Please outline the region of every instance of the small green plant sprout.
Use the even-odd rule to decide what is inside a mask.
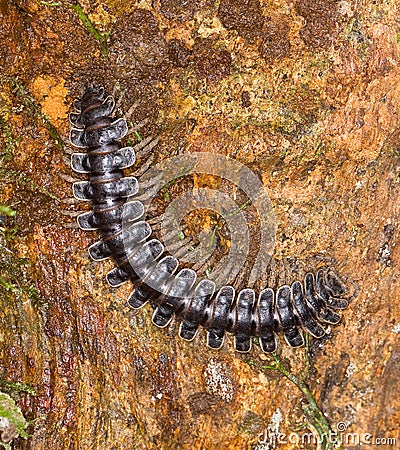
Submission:
[[[303,377],[299,377],[290,372],[290,371],[283,363],[276,353],[271,354],[273,361],[271,364],[261,366],[265,370],[271,370],[278,371],[295,385],[303,394],[307,401],[307,403],[303,405],[303,410],[307,419],[309,429],[318,436],[319,450],[340,450],[342,447],[340,442],[333,431],[330,424],[315,400],[305,380],[308,374],[309,367],[308,354],[308,340],[306,343],[306,366],[303,372]]]
[[[17,213],[16,211],[7,206],[0,204],[0,215],[2,215],[11,217],[15,217]]]

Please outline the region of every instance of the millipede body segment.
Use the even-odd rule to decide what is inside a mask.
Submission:
[[[79,227],[85,230],[99,230],[100,240],[89,247],[89,252],[94,261],[111,257],[117,266],[106,275],[111,286],[118,286],[130,279],[134,287],[127,303],[136,310],[149,302],[154,310],[152,320],[159,327],[167,326],[174,315],[180,320],[179,335],[186,340],[193,340],[200,325],[207,329],[207,346],[217,349],[222,346],[226,332],[233,333],[235,349],[240,352],[250,352],[253,337],[258,337],[263,352],[274,352],[277,348],[277,334],[282,332],[287,343],[294,348],[304,345],[304,331],[319,339],[326,333],[323,324],[337,324],[341,317],[334,311],[346,308],[349,301],[344,297],[349,289],[333,267],[320,268],[315,274],[308,272],[303,281],[295,281],[291,286],[284,285],[275,290],[267,287],[257,295],[253,289],[244,289],[237,293],[231,285],[217,289],[213,281],[206,279],[198,280],[195,271],[186,268],[179,270],[179,262],[175,257],[165,254],[163,243],[151,237],[152,227],[144,220],[145,208],[141,201],[127,199],[138,193],[139,184],[136,178],[124,176],[123,170],[135,164],[135,150],[131,147],[121,147],[119,142],[129,132],[125,118],[116,119],[112,117],[115,106],[114,99],[101,88],[91,87],[86,89],[81,99],[74,104],[76,111],[69,115],[72,126],[70,140],[75,147],[83,148],[85,152],[73,154],[71,164],[74,171],[87,174],[89,180],[73,184],[73,193],[77,199],[91,201],[92,210],[78,216]]]

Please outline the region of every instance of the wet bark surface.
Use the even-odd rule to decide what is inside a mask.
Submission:
[[[36,389],[14,396],[25,417],[32,421],[29,438],[12,440],[14,449],[172,449],[317,448],[317,443],[297,443],[293,434],[317,433],[307,414],[310,399],[279,372],[263,367],[275,362],[255,344],[251,355],[236,354],[230,336],[220,352],[206,348],[203,330],[191,343],[177,337],[178,322],[162,330],[152,325],[150,307],[135,313],[125,305],[132,286],[111,289],[104,279],[113,262],[95,263],[89,259],[87,247],[98,238],[95,234],[66,226],[74,221],[61,212],[84,210],[88,205],[69,206],[61,200],[71,197],[71,184],[62,174],[75,176],[67,164],[68,112],[88,81],[123,94],[119,114],[138,103],[130,120],[136,124],[147,118],[139,136],[160,136],[159,144],[149,153],[138,151],[136,169],[174,157],[200,151],[228,156],[249,167],[263,182],[273,205],[277,228],[276,243],[270,269],[257,285],[291,283],[303,271],[317,267],[322,256],[336,259],[339,271],[360,289],[341,320],[321,342],[311,340],[309,349],[289,349],[283,341],[279,359],[289,373],[304,381],[333,429],[343,431],[343,449],[361,448],[355,433],[367,448],[378,438],[396,438],[400,444],[399,363],[400,308],[399,303],[399,124],[400,96],[398,3],[393,0],[385,2],[327,1],[209,1],[81,2],[0,1],[0,125],[1,203],[16,211],[15,217],[2,212],[0,252],[0,388],[20,382]],[[232,194],[236,189],[218,178],[202,174],[177,180],[157,197],[152,213],[160,215],[183,190],[207,187]],[[186,227],[194,236],[204,227],[215,231],[218,255],[230,247],[229,234],[216,215],[203,210],[187,215]],[[254,259],[257,247],[257,218],[239,190],[236,194],[253,236],[248,258]],[[247,274],[244,269],[237,286],[245,287]],[[280,432],[287,437],[277,441]]]

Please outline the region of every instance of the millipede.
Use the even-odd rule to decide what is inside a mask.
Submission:
[[[290,285],[283,285],[276,289],[265,287],[257,296],[255,290],[246,288],[237,292],[233,286],[227,285],[217,289],[216,283],[210,279],[199,279],[195,271],[189,268],[181,268],[178,259],[166,253],[164,246],[160,241],[152,237],[152,227],[145,219],[145,208],[140,200],[130,200],[139,192],[139,183],[136,178],[124,175],[124,170],[134,165],[136,160],[135,150],[132,146],[123,147],[119,142],[129,133],[126,118],[114,118],[115,99],[102,88],[90,86],[86,88],[81,98],[74,103],[75,111],[70,114],[71,129],[70,141],[73,146],[84,149],[83,153],[73,153],[71,159],[72,170],[87,175],[88,180],[73,183],[73,194],[76,199],[91,202],[91,210],[77,216],[79,227],[84,230],[98,230],[101,239],[89,247],[90,256],[97,261],[112,258],[116,266],[106,276],[110,286],[116,287],[130,280],[134,286],[127,303],[136,310],[148,303],[154,308],[152,322],[159,327],[166,327],[174,316],[180,321],[179,332],[180,337],[189,341],[194,338],[200,325],[207,331],[207,346],[218,350],[223,344],[226,332],[233,334],[235,351],[250,352],[253,337],[258,338],[262,352],[273,352],[277,350],[279,334],[283,334],[285,340],[290,347],[299,347],[305,344],[304,332],[321,339],[326,333],[324,324],[337,324],[341,318],[337,312],[346,308],[350,299],[348,286],[335,268],[330,266],[319,268],[316,273],[308,272],[302,281],[295,281]]]

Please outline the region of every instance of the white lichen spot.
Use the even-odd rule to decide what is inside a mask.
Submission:
[[[230,376],[230,372],[228,366],[220,362],[215,361],[211,359],[204,371],[204,375],[205,387],[208,393],[220,398],[226,402],[231,402],[233,398],[234,390],[234,386]]]
[[[351,378],[357,371],[357,365],[353,362],[352,362],[347,366],[345,374],[347,378]]]
[[[391,252],[388,243],[386,243],[379,249],[378,254],[380,258],[380,262],[386,265],[386,266],[390,266],[391,264]]]
[[[396,334],[399,334],[400,332],[400,321],[394,328],[393,326],[392,332]]]
[[[344,0],[342,0],[338,5],[338,11],[340,15],[346,15],[349,17],[350,17],[354,14],[353,9],[351,2]]]
[[[14,425],[8,418],[4,417],[0,417],[0,440],[5,443],[9,443],[10,442],[14,439],[18,437],[18,431],[17,433]]]

